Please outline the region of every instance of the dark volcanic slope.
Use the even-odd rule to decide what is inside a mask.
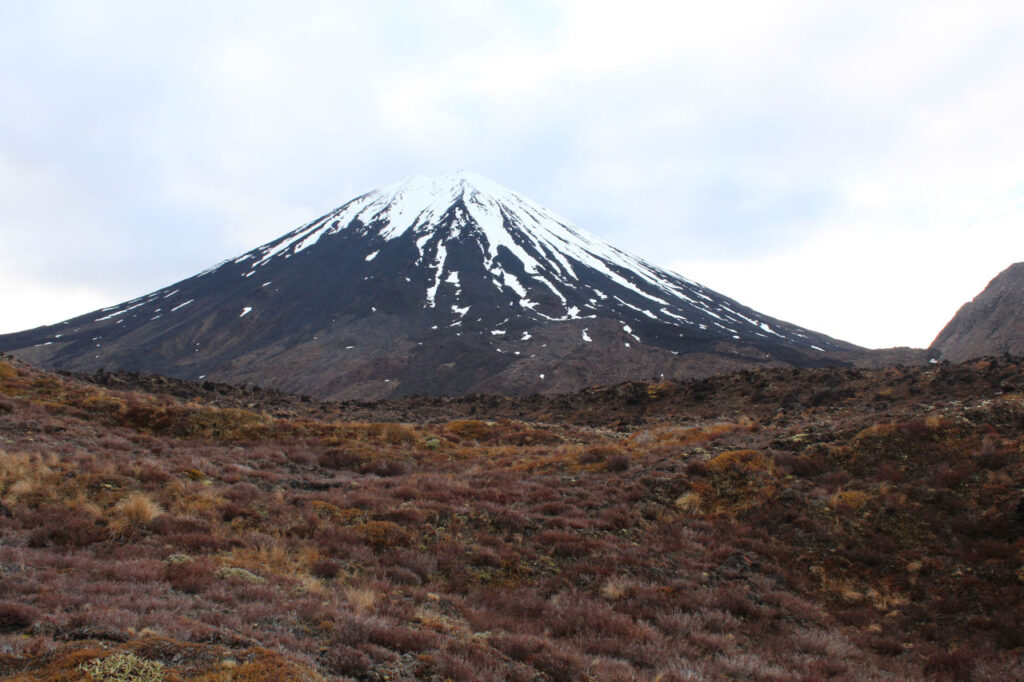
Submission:
[[[475,174],[417,177],[362,195],[336,210],[268,244],[152,294],[59,324],[0,337],[0,347],[44,367],[70,370],[123,369],[240,383],[248,381],[323,398],[378,398],[413,394],[454,395],[476,392],[520,394],[566,392],[590,385],[657,376],[706,376],[742,366],[830,364],[833,352],[857,350],[851,345],[766,316],[702,286],[622,252],[522,196]]]
[[[1024,263],[1018,263],[1011,266],[997,276],[978,296],[963,306],[941,332],[932,344],[931,348],[940,351],[942,358],[956,362],[978,357],[1008,353],[1015,355],[1024,355]]]

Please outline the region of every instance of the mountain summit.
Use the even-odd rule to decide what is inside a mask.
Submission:
[[[235,382],[249,381],[326,398],[375,398],[407,394],[520,393],[568,391],[588,385],[662,374],[701,376],[741,366],[772,364],[806,365],[829,364],[828,352],[856,347],[766,316],[702,286],[629,255],[525,197],[473,172],[412,177],[360,196],[316,220],[247,253],[148,295],[52,326],[0,337],[0,347],[46,367],[80,370],[123,369]]]

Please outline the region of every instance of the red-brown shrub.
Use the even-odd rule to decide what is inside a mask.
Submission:
[[[331,469],[339,470],[346,469],[352,470],[360,468],[365,460],[363,455],[349,450],[339,449],[332,449],[325,452],[320,456],[319,461],[320,466]]]
[[[37,621],[40,616],[38,609],[31,605],[6,601],[0,602],[0,633],[16,631],[30,627]]]
[[[427,518],[427,514],[422,510],[415,507],[407,506],[402,506],[397,508],[388,510],[380,514],[381,519],[407,526],[417,526],[425,522]]]
[[[381,564],[398,566],[413,572],[418,576],[421,581],[426,582],[438,568],[438,559],[430,553],[413,549],[391,549],[380,557]]]
[[[404,528],[390,521],[369,521],[356,527],[357,532],[367,542],[379,548],[385,548],[407,544],[409,540],[409,534]]]
[[[435,646],[438,641],[438,635],[431,631],[411,628],[400,625],[395,622],[387,622],[378,618],[367,620],[367,636],[369,641],[374,644],[402,652],[416,652],[425,651]]]
[[[310,573],[319,578],[326,580],[330,580],[337,576],[341,568],[341,564],[335,560],[327,559],[321,559],[312,563],[310,567]]]
[[[193,533],[210,533],[211,527],[208,522],[190,518],[165,514],[153,520],[149,525],[150,530],[155,533],[162,535],[181,535]]]
[[[607,458],[604,463],[604,469],[609,472],[622,472],[629,468],[630,462],[629,457],[623,454],[614,454]]]
[[[174,557],[175,560],[169,561],[165,567],[164,576],[174,589],[191,594],[198,594],[210,587],[214,580],[216,565],[207,557],[202,557],[195,559],[188,557]]]
[[[220,492],[221,496],[232,502],[240,504],[249,504],[261,495],[261,490],[256,486],[250,483],[240,482],[231,485],[224,489]]]
[[[368,670],[372,665],[372,661],[365,653],[346,645],[335,645],[326,649],[320,656],[320,662],[327,671],[334,675],[360,675]]]
[[[586,661],[574,653],[552,648],[528,657],[527,662],[535,668],[555,680],[563,680],[580,679],[586,668]]]
[[[425,662],[435,675],[439,676],[438,679],[449,680],[456,682],[470,682],[481,679],[481,672],[477,666],[459,656],[442,650],[426,656]]]
[[[384,477],[389,477],[400,476],[406,472],[406,464],[400,460],[392,458],[375,458],[366,463],[361,467],[360,471],[365,474],[369,474]]]
[[[75,548],[80,548],[106,540],[109,535],[109,531],[103,522],[83,512],[73,509],[50,508],[42,511],[37,526],[31,533],[28,540],[29,547],[38,548],[53,546]]]
[[[385,569],[385,575],[392,583],[400,585],[420,585],[423,581],[421,577],[415,572],[400,566],[391,566]]]
[[[949,651],[941,651],[931,654],[925,662],[923,670],[934,679],[972,680],[976,662],[976,653],[966,646]]]
[[[497,633],[489,636],[488,640],[490,644],[511,658],[518,661],[526,661],[528,657],[539,653],[544,650],[547,642],[544,638],[536,636],[512,633]]]
[[[211,534],[207,532],[194,532],[190,533],[177,533],[165,536],[165,542],[178,552],[214,552],[222,549],[225,545],[224,541],[215,537]]]
[[[621,453],[617,448],[609,446],[591,446],[582,451],[577,457],[578,464],[590,464],[604,461],[610,457]]]

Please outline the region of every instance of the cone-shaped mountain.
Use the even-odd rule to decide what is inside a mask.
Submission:
[[[357,197],[337,209],[265,245],[149,295],[47,327],[0,337],[0,347],[45,367],[71,370],[122,369],[235,382],[249,381],[326,398],[373,398],[405,394],[522,393],[567,391],[594,384],[661,375],[706,375],[741,366],[772,364],[828,365],[829,351],[855,349],[852,345],[766,316],[691,281],[625,253],[525,197],[477,174],[463,173],[413,177]]]

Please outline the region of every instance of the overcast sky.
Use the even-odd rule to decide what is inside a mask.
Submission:
[[[55,322],[149,292],[272,239],[362,193],[410,174],[472,169],[522,193],[619,246],[773,316],[865,346],[927,346],[949,318],[1000,271],[1024,256],[1024,2],[653,2],[543,1],[189,2],[0,0],[0,333]]]

